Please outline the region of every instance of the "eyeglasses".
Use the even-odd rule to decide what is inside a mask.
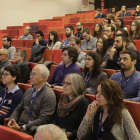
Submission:
[[[18,54],[14,54],[14,56],[21,56]]]
[[[2,75],[3,77],[7,77],[8,75],[12,75],[11,74],[3,73]]]
[[[62,85],[66,85],[67,86],[71,85],[71,83],[67,82],[63,82]]]
[[[36,38],[41,36],[35,36]]]
[[[132,26],[137,26],[135,25],[129,25]]]
[[[86,61],[94,60],[91,58],[86,58],[84,59],[85,61],[88,60]]]
[[[30,76],[35,76],[40,75],[42,74],[30,73]]]
[[[104,30],[104,32],[110,32],[110,30]]]
[[[5,54],[1,54],[0,52],[0,56],[3,55],[7,55]]]

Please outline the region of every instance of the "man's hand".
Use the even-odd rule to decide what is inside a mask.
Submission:
[[[39,40],[37,38],[35,41],[36,45],[39,44]]]
[[[15,119],[13,119],[6,125],[9,127],[15,130],[19,130],[18,131],[21,129],[19,125],[16,123]]]
[[[104,34],[103,37],[106,37],[104,38],[108,39],[107,35]]]
[[[116,51],[116,46],[113,46],[110,51],[110,59],[113,59],[113,57]]]

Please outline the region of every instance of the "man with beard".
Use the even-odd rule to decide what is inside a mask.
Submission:
[[[137,56],[135,52],[133,51],[126,50],[125,52],[124,50],[120,56],[121,60],[120,63],[121,68],[121,72],[118,72],[112,75],[110,79],[118,82],[119,83],[121,88],[124,93],[124,99],[127,100],[133,101],[140,102],[140,73],[136,71],[135,66],[135,65],[137,61]]]
[[[70,25],[71,26],[66,26],[65,29],[65,34],[67,38],[68,39],[63,40],[61,44],[60,49],[62,49],[67,46],[70,45],[70,40],[73,36],[74,38],[74,31],[75,33],[74,27]]]
[[[84,39],[81,43],[81,50],[96,50],[96,48],[97,38],[92,36],[91,34],[91,30],[89,28],[85,28],[82,32],[82,35]]]
[[[13,60],[14,59],[14,55],[16,51],[16,50],[14,46],[12,46],[12,41],[11,37],[7,36],[3,36],[2,43],[3,47],[1,48],[4,48],[8,50],[8,58],[9,60]]]
[[[79,22],[76,24],[77,30],[78,32],[74,35],[79,38],[81,39],[79,40],[83,40],[84,39],[82,35],[82,32],[84,28],[84,23],[83,22]]]
[[[112,69],[119,70],[121,69],[120,64],[121,59],[120,56],[121,55],[123,51],[128,50],[131,50],[129,49],[127,48],[127,44],[126,41],[127,43],[127,38],[121,34],[118,34],[115,36],[114,45],[110,51],[110,57],[107,61],[107,62],[106,68],[108,69]],[[137,55],[137,61],[135,66],[137,71],[140,71],[140,55],[138,51],[136,50],[132,50],[130,51],[134,51]]]

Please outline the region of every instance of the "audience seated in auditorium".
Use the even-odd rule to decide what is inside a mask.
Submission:
[[[4,48],[8,50],[8,58],[9,60],[13,60],[14,59],[14,55],[16,51],[16,49],[13,45],[12,47],[12,43],[11,45],[12,41],[11,37],[7,36],[3,36],[2,41],[2,45],[3,47],[1,48]]]
[[[5,87],[2,82],[2,72],[0,70],[0,90]]]
[[[115,35],[116,33],[120,28],[120,26],[118,22],[113,22],[111,25],[115,27]]]
[[[97,8],[99,9],[96,9],[96,13],[94,19],[103,18],[105,18],[107,16],[103,13],[101,13],[101,9]]]
[[[96,37],[97,39],[101,37],[102,36],[102,32],[103,28],[102,30],[102,24],[100,23],[96,23],[94,29],[93,33],[93,37]]]
[[[115,35],[114,36],[115,32],[115,27],[111,25],[107,25],[105,28],[104,33],[106,33],[102,36],[104,37],[108,40],[109,46],[108,50],[109,50],[113,47]]]
[[[3,71],[5,66],[11,66],[12,64],[8,59],[8,50],[3,48],[4,49],[0,49],[0,67],[2,73]]]
[[[49,124],[45,125],[42,125],[37,128],[37,131],[34,137],[34,140],[68,140],[66,134],[64,130],[53,124]]]
[[[60,49],[62,49],[68,45],[70,45],[70,39],[75,36],[74,35],[75,30],[74,27],[70,25],[71,26],[66,26],[65,29],[65,34],[67,38],[68,39],[63,40],[61,44]]]
[[[119,11],[118,17],[123,17],[132,16],[131,12],[127,12],[127,8],[126,5],[122,5],[121,10],[122,11]]]
[[[118,9],[116,6],[113,6],[111,10],[111,14],[114,14],[116,17],[116,11],[117,13]]]
[[[46,39],[45,41],[44,39],[44,35],[42,31],[37,31],[35,32],[36,38],[36,39],[33,44],[32,49],[32,51],[31,58],[27,61],[36,63],[40,62],[43,62],[44,60],[43,52],[48,48],[47,45]]]
[[[10,117],[15,108],[16,108],[21,101],[23,97],[23,93],[21,89],[18,87],[17,83],[19,82],[20,78],[20,72],[16,67],[10,66],[8,66],[4,68],[4,71],[2,75],[2,81],[3,83],[6,87],[0,90],[0,124],[4,124],[3,123],[4,118],[6,118]]]
[[[84,23],[82,22],[78,22],[76,25],[78,33],[77,31],[75,35],[75,36],[79,38],[81,39],[79,40],[83,40],[84,39],[82,35],[82,32],[84,28]]]
[[[111,19],[106,17],[103,22],[103,33],[104,31],[106,26],[110,24],[111,24]]]
[[[128,37],[128,33],[125,29],[121,29],[117,31],[116,35],[119,34],[120,34],[126,37],[127,48],[129,49],[136,50],[137,50],[135,44],[135,42],[131,39]]]
[[[139,13],[136,17],[135,15],[135,20],[138,21],[139,25],[140,23],[140,15]]]
[[[82,76],[78,74],[72,73],[68,75],[67,75],[64,80],[63,83],[63,93],[59,101],[57,110],[52,123],[66,130],[67,136],[70,139],[68,140],[73,140],[77,138],[77,131],[80,124],[86,112],[89,103],[88,99],[84,97],[85,95],[85,85]]]
[[[82,73],[83,78],[86,86],[86,92],[87,94],[91,94],[95,95],[96,93],[95,89],[96,89],[97,84],[104,79],[108,78],[106,73],[102,72],[101,63],[101,59],[99,55],[95,52],[88,52],[85,59],[85,66],[84,73]]]
[[[111,140],[135,140],[133,139],[138,140],[140,139],[140,135],[138,130],[129,112],[125,107],[123,100],[123,95],[124,95],[119,85],[116,81],[106,79],[106,80],[101,81],[97,89],[96,98],[92,103],[88,106],[86,114],[83,119],[78,130],[77,135],[79,140],[92,140],[96,139]]]
[[[120,29],[125,29],[127,32],[127,28],[125,26],[124,19],[122,18],[118,18],[117,21],[120,26]]]
[[[132,15],[135,16],[140,15],[140,5],[137,5],[136,8],[136,10],[134,14]]]
[[[125,52],[124,50],[120,56],[121,59],[120,64],[121,68],[121,72],[118,72],[112,75],[110,79],[118,82],[119,83],[121,88],[124,93],[124,99],[127,100],[133,101],[140,102],[140,73],[136,71],[135,66],[135,65],[137,61],[137,56],[135,52],[126,50]]]
[[[127,38],[121,34],[117,34],[114,41],[114,45],[110,51],[110,57],[107,61],[107,63],[106,68],[109,69],[114,69],[119,70],[121,69],[120,64],[121,59],[120,57],[120,53],[121,55],[123,51],[128,50],[129,50],[127,47]],[[140,53],[136,50],[130,50],[136,52],[137,56],[137,62],[135,66],[137,71],[140,71]]]
[[[81,71],[79,67],[75,64],[77,62],[78,58],[78,52],[74,47],[70,47],[71,46],[67,47],[64,47],[62,51],[63,52],[62,59],[62,63],[64,64],[60,64],[57,66],[56,67],[53,73],[53,74],[50,79],[48,83],[48,85],[52,88],[54,88],[63,89],[62,84],[63,81],[66,75],[72,73],[76,73],[81,74]]]
[[[25,27],[24,31],[24,35],[20,36],[19,39],[24,40],[30,40],[34,39],[32,35],[30,33],[31,29],[32,28],[28,26],[26,27]]]
[[[96,52],[97,52],[101,59],[101,67],[105,68],[106,67],[106,63],[110,56],[110,53],[108,51],[109,46],[108,41],[106,38],[102,37],[100,37],[97,42],[96,46],[97,50]]]
[[[49,74],[49,70],[44,65],[40,64],[38,64],[33,68],[31,73],[30,76],[30,84],[34,87],[29,89],[28,89],[25,93],[21,102],[16,108],[12,114],[8,123],[8,127],[17,130],[27,133],[31,135],[34,135],[37,127],[44,124],[49,124],[53,118],[53,115],[55,111],[56,105],[56,98],[54,93],[52,89],[49,88],[46,84]]]
[[[16,67],[20,70],[21,78],[19,82],[21,83],[25,83],[26,84],[28,82],[30,75],[31,70],[29,66],[29,63],[26,61],[27,53],[25,50],[17,50],[14,56],[14,59],[15,63],[16,64],[12,65]]]
[[[85,65],[85,59],[86,53],[82,51],[80,47],[81,45],[81,43],[80,38],[76,37],[74,37],[70,40],[70,44],[72,48],[73,47],[77,49],[78,53],[78,60],[75,64],[80,67],[84,67]]]
[[[47,46],[49,49],[59,49],[61,44],[61,42],[59,40],[58,35],[56,31],[51,31],[49,34],[49,40]]]
[[[131,25],[130,26],[129,34],[129,38],[133,40],[140,40],[140,24],[136,21],[132,21]]]
[[[116,20],[116,18],[114,14],[109,14],[111,13],[107,14],[107,18],[110,18],[111,19],[111,23],[115,22]]]
[[[81,50],[96,50],[97,37],[96,39],[96,37],[92,37],[91,32],[92,31],[88,28],[85,28],[82,32],[83,37],[84,39],[81,43]]]

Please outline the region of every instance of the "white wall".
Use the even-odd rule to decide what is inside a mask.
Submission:
[[[19,26],[24,24],[22,23],[31,22],[36,22],[40,19],[49,19],[55,16],[64,16],[65,14],[74,13],[75,13],[82,10],[82,0],[0,0],[0,29],[4,29],[8,26]]]

